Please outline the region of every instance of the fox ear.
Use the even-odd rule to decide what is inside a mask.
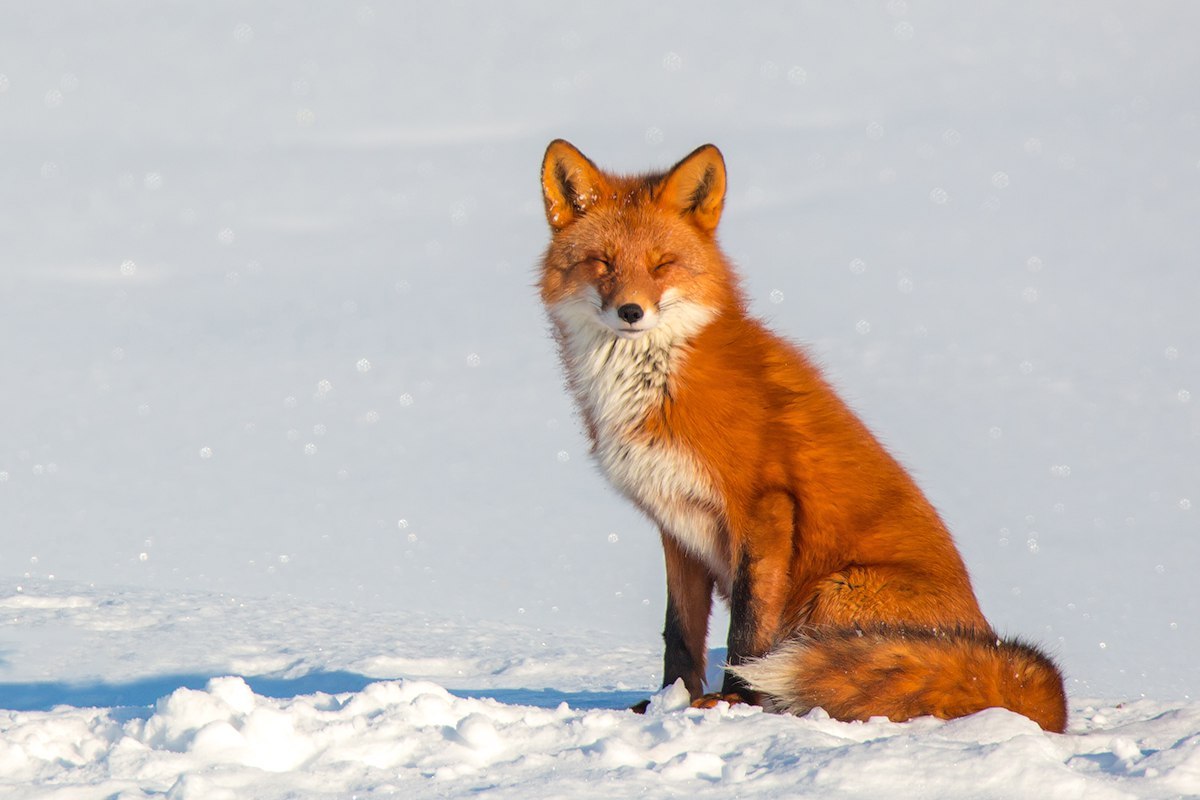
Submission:
[[[722,211],[726,187],[726,175],[723,157],[714,145],[708,144],[698,148],[673,167],[666,176],[660,194],[660,202],[679,211],[682,215],[691,215],[698,226],[707,233],[712,233],[716,228]]]
[[[565,140],[557,139],[550,143],[544,157],[542,169],[542,185],[547,219],[551,227],[557,232],[585,213],[588,208],[599,200],[605,185],[604,179],[598,168],[577,149]]]

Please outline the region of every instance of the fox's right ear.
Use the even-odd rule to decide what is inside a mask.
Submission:
[[[560,138],[550,143],[544,157],[542,169],[542,184],[547,220],[555,231],[561,230],[586,212],[589,207],[599,201],[604,189],[604,178],[596,166],[571,144]]]

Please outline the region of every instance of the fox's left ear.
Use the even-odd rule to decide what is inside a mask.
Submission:
[[[716,229],[722,211],[726,187],[726,175],[723,157],[716,146],[708,144],[698,148],[672,168],[665,179],[659,197],[659,202],[677,210],[684,215],[690,215],[702,230],[711,233]]]

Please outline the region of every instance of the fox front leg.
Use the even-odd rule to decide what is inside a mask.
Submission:
[[[770,641],[764,641],[762,611],[762,604],[754,593],[753,569],[748,556],[743,556],[735,575],[729,600],[730,610],[730,623],[727,642],[727,666],[735,667],[764,654],[769,649]],[[693,698],[692,707],[711,708],[723,700],[731,704],[742,703],[761,705],[761,699],[742,679],[726,669],[720,692],[710,693]]]
[[[667,605],[663,633],[664,647],[662,687],[667,687],[682,679],[693,701],[703,694],[706,665],[706,643],[714,583],[714,579],[706,567],[686,552],[669,533],[661,531],[667,579]],[[648,699],[633,706],[632,710],[642,714],[648,706]]]
[[[727,642],[727,665],[736,667],[751,659],[765,655],[779,638],[784,606],[789,592],[790,555],[794,524],[795,502],[783,492],[765,495],[757,506],[749,536],[745,537],[736,564],[730,594],[730,623]],[[741,678],[726,670],[721,692],[702,696],[692,702],[695,707],[711,707],[720,701],[761,704],[761,698]]]
[[[664,654],[663,687],[670,686],[681,678],[693,699],[702,695],[706,668],[706,643],[714,581],[707,568],[684,550],[670,534],[661,531],[667,578],[667,608],[663,634]]]

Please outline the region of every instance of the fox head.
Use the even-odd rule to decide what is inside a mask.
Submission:
[[[542,190],[552,238],[543,261],[541,295],[560,331],[583,330],[592,335],[636,340],[656,331],[673,339],[690,337],[736,300],[737,292],[732,275],[717,245],[715,232],[723,206],[727,178],[723,158],[715,145],[703,145],[664,173],[627,177],[603,172],[576,148],[562,139],[549,144],[542,165]]]

